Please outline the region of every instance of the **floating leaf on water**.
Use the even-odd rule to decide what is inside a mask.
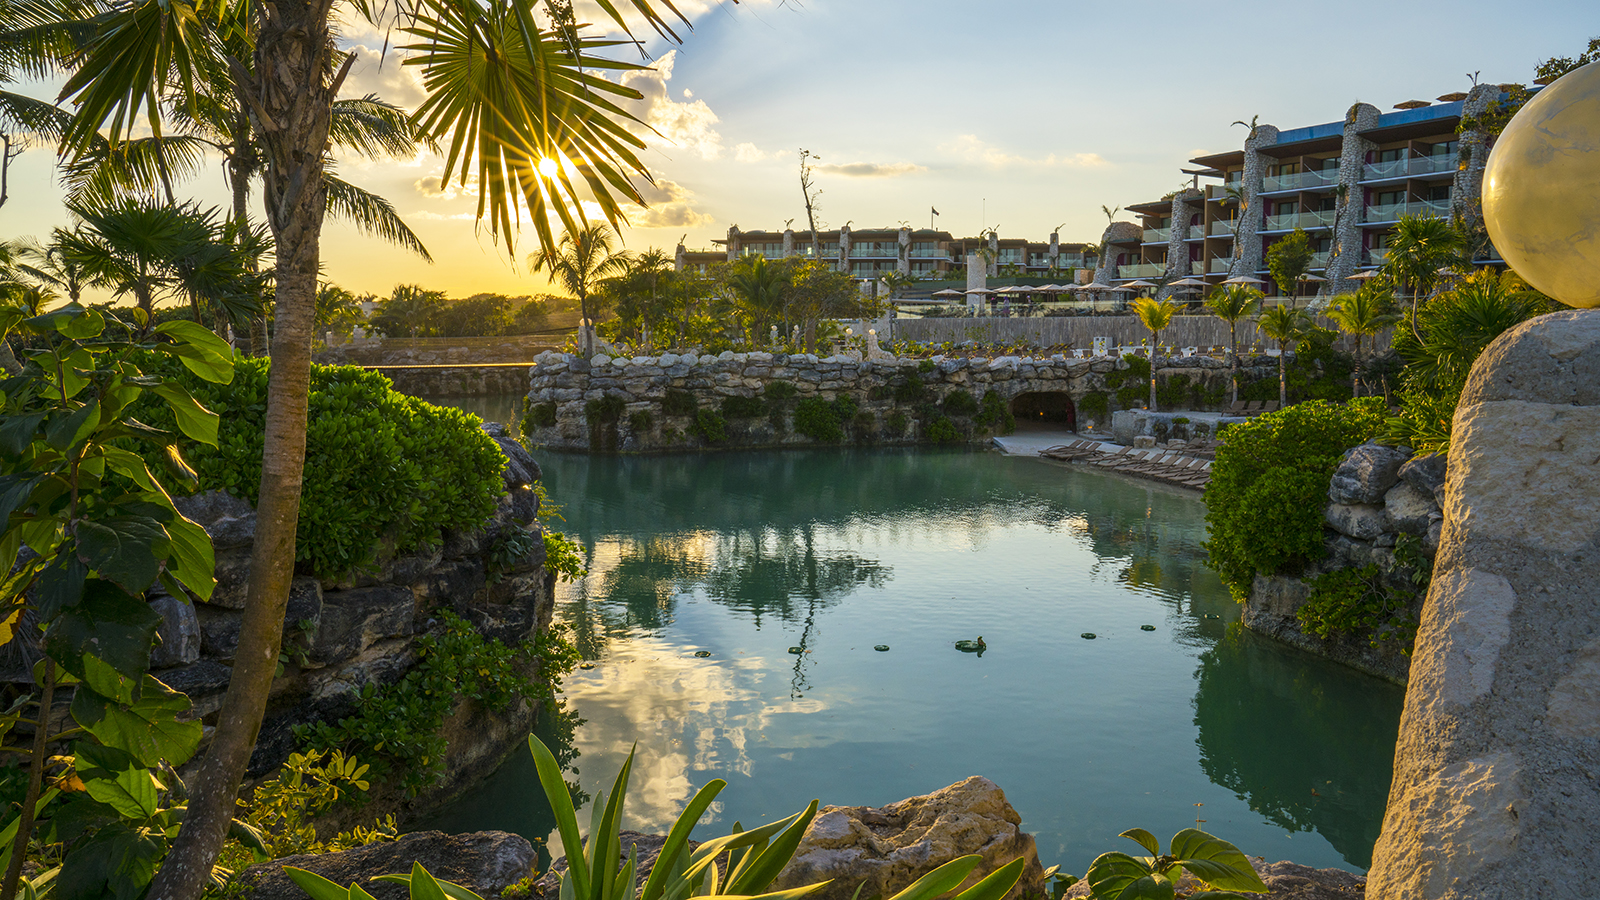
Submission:
[[[1154,625],[1146,624],[1140,626],[1142,631],[1151,632],[1155,631],[1156,629]]]
[[[1092,632],[1085,632],[1081,633],[1080,637],[1084,639],[1092,640],[1096,639],[1097,635]]]
[[[578,667],[582,670],[591,670],[595,668],[594,663],[583,663]]]
[[[707,658],[712,655],[710,651],[706,650],[699,650],[695,651],[693,655],[698,658]]]
[[[874,650],[880,652],[884,652],[889,651],[890,647],[886,644],[879,644],[874,646]]]
[[[803,653],[803,648],[798,646],[790,646],[787,652],[795,655],[799,655]]]
[[[986,645],[981,637],[976,640],[960,640],[955,642],[956,649],[963,652],[978,652],[986,649]]]

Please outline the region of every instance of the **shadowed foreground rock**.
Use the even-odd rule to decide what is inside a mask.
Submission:
[[[1042,891],[1042,872],[1033,837],[1020,829],[1020,817],[998,786],[986,778],[974,776],[928,795],[910,798],[879,808],[825,806],[810,825],[791,863],[773,883],[771,890],[781,890],[830,879],[834,882],[813,897],[817,900],[849,900],[861,884],[860,897],[891,896],[938,866],[963,855],[977,853],[985,859],[961,887],[970,887],[984,876],[1019,857],[1028,859],[1021,880],[1007,898],[1017,898]]]
[[[1364,897],[1366,881],[1361,876],[1339,869],[1316,869],[1286,861],[1267,863],[1259,859],[1253,859],[1252,863],[1258,874],[1269,889],[1269,893],[1249,896],[1265,900],[1357,900]],[[1086,898],[1090,896],[1087,882],[1079,882],[1066,892],[1064,898]],[[1179,885],[1179,892],[1199,891],[1201,885],[1186,873]]]
[[[408,874],[416,861],[438,878],[467,887],[487,899],[499,897],[504,888],[532,874],[537,861],[533,847],[524,837],[503,832],[489,831],[458,835],[428,831],[409,834],[393,842],[378,844],[339,853],[294,856],[254,866],[244,872],[240,879],[249,900],[306,900],[306,894],[285,875],[282,866],[293,866],[314,872],[344,887],[357,882],[377,900],[402,900],[409,896],[404,886],[382,882],[369,882],[372,877],[388,874]]]

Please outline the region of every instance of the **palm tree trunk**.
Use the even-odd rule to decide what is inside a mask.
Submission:
[[[249,222],[247,209],[248,201],[248,186],[250,174],[244,163],[250,137],[248,116],[241,113],[235,124],[235,138],[228,167],[232,200],[232,214],[238,233],[235,238],[242,241]],[[267,354],[265,316],[259,316],[251,320],[251,354],[258,356]],[[227,326],[223,317],[219,315],[218,330],[219,336],[226,337]],[[250,260],[250,271],[256,271],[256,260]],[[260,324],[259,340],[256,329],[257,320]]]
[[[205,888],[233,817],[240,784],[258,735],[278,659],[289,588],[293,576],[306,438],[311,338],[319,260],[319,240],[325,209],[323,164],[331,117],[331,104],[349,64],[330,82],[328,56],[332,50],[328,0],[283,0],[264,5],[256,52],[259,83],[245,88],[256,94],[273,122],[263,129],[269,162],[264,199],[276,243],[276,335],[269,381],[261,481],[246,601],[235,663],[211,743],[192,783],[186,819],[147,896],[153,900],[197,900]]]
[[[1157,410],[1157,397],[1156,393],[1157,387],[1155,361],[1155,354],[1159,341],[1159,332],[1152,331],[1152,345],[1149,357],[1150,367],[1150,410],[1153,412]]]
[[[1230,321],[1231,391],[1230,406],[1238,402],[1239,362],[1237,352],[1237,346],[1236,321]]]
[[[1363,377],[1362,336],[1359,332],[1355,334],[1356,346],[1356,351],[1354,365],[1353,397],[1359,397],[1362,387]]]
[[[1282,408],[1287,406],[1286,391],[1286,347],[1285,342],[1280,341],[1279,365],[1280,381],[1280,397],[1279,406]]]

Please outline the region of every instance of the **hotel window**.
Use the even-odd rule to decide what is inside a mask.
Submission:
[[[1391,162],[1408,158],[1409,152],[1407,148],[1392,148],[1378,151],[1378,162]]]
[[[1373,206],[1385,206],[1403,203],[1407,200],[1406,192],[1403,190],[1395,191],[1381,191],[1374,194]]]
[[[1458,151],[1459,145],[1459,141],[1452,140],[1433,144],[1429,154],[1436,157],[1445,156],[1454,156]]]
[[[1449,184],[1437,184],[1431,185],[1427,188],[1427,199],[1434,202],[1447,201],[1451,199],[1452,192]]]

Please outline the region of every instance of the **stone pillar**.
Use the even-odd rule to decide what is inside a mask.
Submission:
[[[674,271],[683,271],[685,266],[686,248],[681,242],[676,245],[674,260]]]
[[[1600,845],[1600,493],[1600,379],[1600,311],[1563,311],[1525,322],[1496,339],[1474,365],[1453,421],[1441,540],[1414,650],[1387,809],[1365,896],[1393,900],[1537,897],[1543,900],[1588,900],[1600,895],[1600,870],[1592,864]]]
[[[1263,248],[1259,231],[1263,222],[1262,204],[1259,199],[1266,163],[1260,148],[1277,144],[1279,132],[1275,126],[1259,125],[1253,138],[1247,139],[1244,148],[1244,163],[1241,185],[1243,204],[1234,239],[1234,261],[1230,271],[1231,276],[1252,275],[1263,266]]]
[[[795,237],[794,232],[792,228],[786,228],[783,233],[782,244],[782,253],[785,258],[794,256],[796,254]]]
[[[969,253],[966,257],[966,291],[987,289],[987,274],[981,263],[981,258],[975,254]],[[966,294],[966,302],[969,308],[976,310],[980,307],[984,299],[983,295],[973,294]]]
[[[901,227],[898,234],[898,258],[897,271],[903,275],[910,275],[911,269],[910,247],[911,243],[911,230],[907,227]]]
[[[850,263],[851,227],[847,224],[840,229],[840,237],[837,261],[837,270],[846,274],[850,273]]]
[[[1098,259],[1098,266],[1093,280],[1103,284],[1108,284],[1116,277],[1115,248],[1112,241],[1135,242],[1142,236],[1143,229],[1138,223],[1128,222],[1114,222],[1103,232],[1102,241],[1106,252]]]
[[[1343,132],[1337,186],[1336,226],[1333,234],[1334,250],[1324,275],[1328,278],[1324,288],[1333,295],[1353,291],[1357,285],[1349,279],[1359,266],[1363,248],[1360,225],[1364,209],[1362,189],[1358,186],[1363,174],[1367,153],[1377,145],[1360,136],[1359,132],[1376,127],[1381,111],[1367,103],[1356,103],[1347,112]]]
[[[733,225],[729,227],[727,235],[727,262],[734,262],[738,257],[741,251],[741,233],[737,225]]]
[[[996,232],[990,231],[987,236],[987,240],[990,252],[990,260],[987,266],[987,275],[993,277],[998,275],[998,236]]]
[[[1052,232],[1049,237],[1049,248],[1048,253],[1049,265],[1052,270],[1059,270],[1060,245],[1058,232]]]
[[[1170,215],[1171,227],[1167,252],[1165,275],[1170,280],[1178,280],[1192,276],[1187,240],[1190,217],[1195,213],[1203,211],[1204,194],[1196,189],[1178,191],[1172,198]],[[1178,290],[1169,284],[1158,290],[1157,298],[1164,300],[1169,298]]]
[[[1452,186],[1451,208],[1454,217],[1472,227],[1482,221],[1482,181],[1489,150],[1486,132],[1481,128],[1471,128],[1460,134],[1457,171]],[[1477,85],[1472,88],[1463,104],[1462,117],[1481,117],[1492,102],[1498,99],[1501,89],[1496,85]]]

